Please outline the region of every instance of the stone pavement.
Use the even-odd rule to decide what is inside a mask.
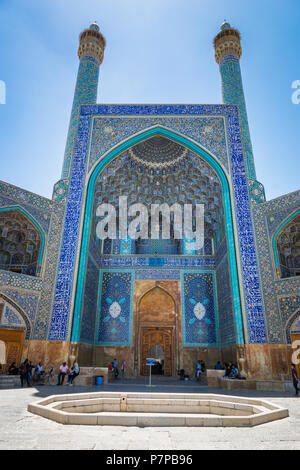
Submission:
[[[41,386],[0,390],[0,449],[45,449],[54,450],[58,449],[137,450],[141,449],[158,450],[233,449],[288,449],[293,450],[300,449],[300,398],[294,397],[292,393],[247,391],[227,393],[223,390],[213,389],[194,382],[181,382],[177,380],[159,380],[154,377],[154,387],[146,387],[147,380],[121,380],[99,387],[89,387],[75,386],[71,387]],[[62,425],[27,412],[28,403],[36,401],[46,396],[61,393],[79,393],[101,391],[140,391],[147,392],[215,393],[264,398],[289,409],[289,418],[251,428],[184,428],[180,427],[168,428],[145,428],[114,426],[84,426]]]

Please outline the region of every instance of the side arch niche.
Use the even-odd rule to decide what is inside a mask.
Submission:
[[[300,210],[299,210],[285,221],[278,229],[274,235],[273,244],[275,263],[279,277],[283,279],[298,276],[300,276]]]
[[[35,222],[26,212],[17,207],[10,208],[0,208],[0,269],[33,276],[37,276],[40,271],[43,253],[44,241],[44,236],[41,230]]]

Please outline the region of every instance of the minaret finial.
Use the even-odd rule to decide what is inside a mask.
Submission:
[[[100,30],[99,26],[96,20],[90,25],[90,29],[93,29],[97,31],[101,31]]]
[[[78,51],[79,60],[80,59],[85,56],[93,57],[101,64],[103,59],[103,55],[106,44],[105,39],[101,33],[98,24],[95,22],[89,26],[89,28],[84,30],[80,35],[80,43]]]
[[[220,32],[219,32],[214,39],[215,57],[218,64],[224,56],[229,55],[233,55],[240,59],[242,52],[240,41],[240,34],[238,30],[234,28],[226,21],[222,23]]]
[[[230,22],[229,24],[225,18],[224,21],[221,25],[220,30],[222,31],[226,29],[230,29],[231,27]]]

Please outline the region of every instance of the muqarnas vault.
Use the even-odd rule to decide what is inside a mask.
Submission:
[[[82,366],[105,366],[115,358],[125,359],[131,376],[148,374],[145,357],[159,357],[163,362],[163,374],[173,376],[181,368],[192,374],[198,359],[203,359],[210,368],[218,361],[242,360],[248,378],[278,379],[288,376],[292,350],[291,344],[300,332],[300,190],[266,202],[263,187],[256,176],[240,67],[241,48],[239,32],[225,22],[214,39],[215,57],[221,76],[223,104],[215,105],[96,105],[99,69],[106,44],[97,24],[93,24],[80,35],[78,72],[61,178],[55,185],[51,200],[3,182],[0,186],[0,337],[7,343],[8,363],[29,357],[33,362],[41,361],[46,365],[58,365],[61,361],[76,357]],[[128,205],[139,201],[148,206],[155,203],[205,204],[204,246],[194,251],[188,239],[157,240],[121,238],[101,240],[96,236],[97,206],[102,203],[118,204],[119,196],[128,196]]]

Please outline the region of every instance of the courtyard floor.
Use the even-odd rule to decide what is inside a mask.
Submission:
[[[195,382],[181,382],[176,380],[153,377],[154,388],[147,387],[148,379],[117,380],[101,387],[63,386],[39,386],[9,389],[0,389],[0,449],[44,449],[54,450],[58,449],[105,450],[166,450],[245,449],[300,450],[300,398],[294,397],[293,393],[273,392],[235,391],[228,394],[222,390],[209,388]],[[27,404],[47,396],[62,393],[84,393],[94,391],[126,391],[196,393],[216,393],[240,396],[258,397],[269,400],[289,409],[290,416],[285,419],[257,426],[253,428],[190,428],[176,427],[172,428],[154,427],[145,428],[114,426],[93,426],[63,425],[27,412]]]

